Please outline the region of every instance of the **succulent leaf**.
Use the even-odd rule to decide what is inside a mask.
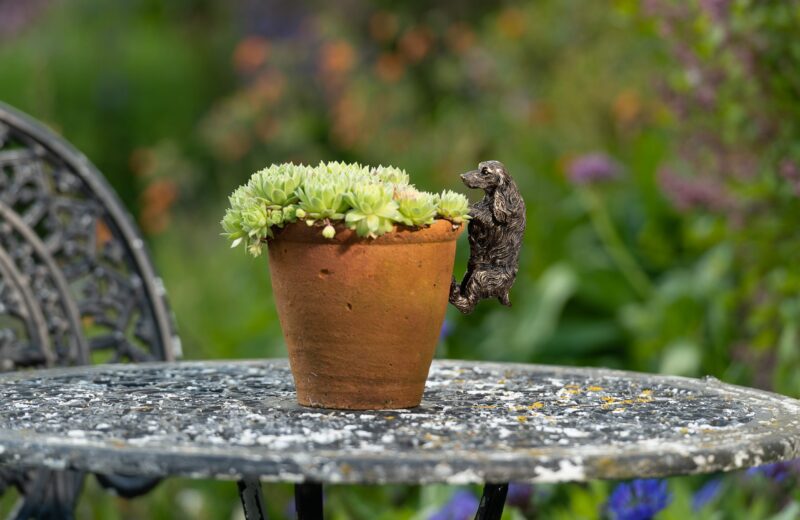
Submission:
[[[439,197],[437,213],[442,217],[449,220],[455,224],[461,224],[469,219],[469,203],[467,198],[463,195],[446,189]]]

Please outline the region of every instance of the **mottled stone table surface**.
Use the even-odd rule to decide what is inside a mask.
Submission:
[[[247,362],[187,362],[175,364],[108,365],[0,375],[0,465],[11,467],[41,467],[148,476],[176,475],[235,479],[259,477],[262,481],[344,483],[473,483],[519,481],[545,482],[656,476],[732,470],[800,456],[800,402],[774,394],[725,384],[710,378],[701,380],[597,369],[452,361],[434,361],[422,406],[408,410],[357,412],[304,408],[295,404],[291,374],[284,359]]]

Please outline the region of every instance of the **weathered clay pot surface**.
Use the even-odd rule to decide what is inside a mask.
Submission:
[[[442,219],[426,229],[410,230],[400,228],[374,239],[363,239],[341,225],[332,240],[323,238],[319,228],[310,228],[302,224],[292,224],[281,230],[268,246],[273,289],[300,405],[346,409],[374,409],[407,408],[419,405],[445,314],[454,262],[456,239],[463,230]]]

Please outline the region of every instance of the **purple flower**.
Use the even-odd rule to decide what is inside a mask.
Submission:
[[[472,493],[465,490],[458,490],[452,497],[441,509],[428,518],[431,520],[469,520],[473,518],[479,506],[479,499]]]
[[[722,478],[715,478],[704,484],[694,495],[692,501],[692,505],[693,511],[697,512],[711,502],[716,499],[720,492],[723,482]]]
[[[795,193],[800,197],[800,167],[798,167],[797,163],[789,159],[784,159],[779,165],[778,171],[783,178],[790,183]]]
[[[718,23],[723,21],[726,19],[729,12],[730,4],[730,0],[700,0],[699,2],[702,9],[707,13],[711,20]]]
[[[440,332],[439,341],[443,341],[452,334],[453,328],[452,324],[449,320],[445,319],[442,325]]]
[[[613,491],[606,506],[609,517],[614,520],[651,520],[655,514],[666,508],[672,498],[667,489],[667,484],[665,480],[653,479],[640,479],[627,483],[621,483]]]
[[[789,159],[785,159],[780,162],[779,167],[779,171],[781,176],[787,180],[794,181],[800,180],[800,167],[793,161]]]
[[[793,460],[780,462],[764,465],[747,470],[746,475],[751,476],[761,475],[775,482],[780,483],[784,481],[791,476],[800,474],[800,459],[795,459]]]
[[[731,207],[731,201],[723,185],[717,181],[708,178],[688,177],[680,175],[668,168],[662,168],[659,172],[659,181],[662,189],[678,210],[683,211],[697,210],[718,211]]]
[[[571,162],[568,168],[568,176],[571,182],[580,185],[586,185],[614,179],[618,177],[621,169],[619,164],[606,155],[601,153],[592,153],[578,157]]]
[[[523,509],[527,508],[530,504],[534,489],[532,484],[516,483],[510,483],[509,485],[506,503],[511,506],[514,506]]]
[[[14,35],[28,26],[39,16],[44,12],[51,2],[47,0],[29,0],[26,2],[0,2],[0,38]]]

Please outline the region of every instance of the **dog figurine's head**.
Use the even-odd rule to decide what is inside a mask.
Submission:
[[[499,187],[508,182],[510,178],[504,166],[501,162],[492,160],[493,161],[485,161],[480,163],[478,169],[462,174],[461,178],[466,186],[473,189],[481,189],[487,192],[492,193]]]
[[[478,169],[462,174],[461,178],[466,186],[473,189],[480,189],[484,190],[491,204],[492,213],[494,220],[501,224],[506,224],[512,219],[514,214],[521,214],[524,221],[524,204],[516,185],[503,164],[498,161],[491,160],[480,163]]]

